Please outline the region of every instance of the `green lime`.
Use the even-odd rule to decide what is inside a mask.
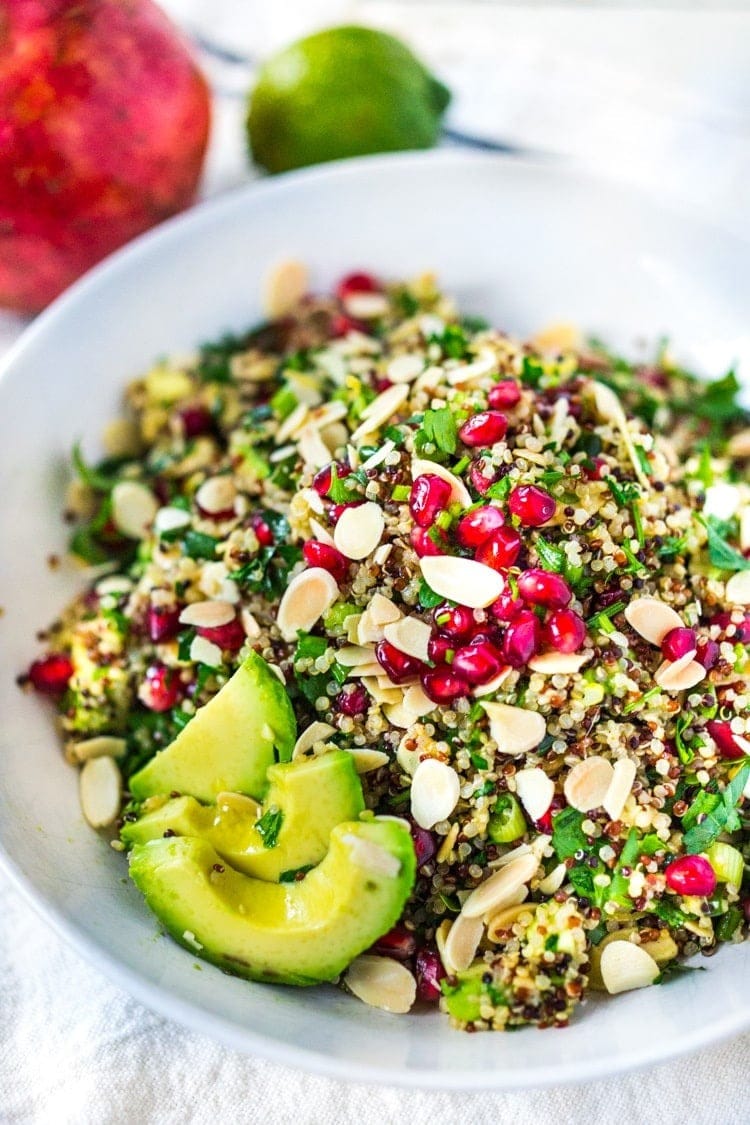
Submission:
[[[247,120],[248,139],[254,160],[272,173],[331,160],[371,153],[432,147],[439,136],[442,116],[450,99],[450,93],[400,41],[385,33],[359,26],[344,26],[319,32],[295,43],[265,62],[250,98]]]

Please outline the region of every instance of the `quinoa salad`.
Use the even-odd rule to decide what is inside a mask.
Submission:
[[[329,297],[309,294],[303,267],[288,262],[269,279],[266,323],[203,346],[194,355],[161,360],[127,388],[124,414],[106,428],[104,460],[92,465],[76,446],[68,507],[72,553],[88,567],[86,589],[43,634],[45,650],[20,681],[55,702],[66,758],[80,769],[82,812],[123,853],[127,827],[168,797],[136,798],[129,781],[181,735],[254,652],[283,684],[296,720],[291,766],[344,751],[354,763],[368,822],[407,825],[416,865],[397,920],[328,978],[369,1004],[397,1013],[431,1004],[466,1031],[565,1026],[591,991],[611,994],[664,983],[725,944],[745,940],[750,920],[750,417],[739,404],[735,373],[704,384],[674,362],[665,344],[649,362],[632,363],[561,325],[525,343],[461,313],[431,275],[391,284],[362,273],[343,278]],[[280,815],[257,804],[237,795],[272,849]],[[280,877],[300,893],[315,874],[310,863]]]

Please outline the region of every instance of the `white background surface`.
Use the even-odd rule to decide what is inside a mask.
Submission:
[[[736,12],[604,11],[594,8],[502,8],[482,3],[292,2],[259,4],[211,0],[170,0],[165,5],[186,24],[256,58],[309,28],[348,19],[381,24],[406,36],[456,91],[450,122],[456,128],[562,154],[703,211],[731,229],[750,232],[750,15]],[[42,926],[14,891],[0,880],[0,1122],[78,1123],[259,1121],[412,1122],[584,1122],[616,1117],[630,1122],[739,1125],[748,1121],[747,1083],[750,1037],[650,1072],[573,1089],[524,1094],[458,1096],[349,1087],[239,1056],[153,1016],[94,973]],[[205,189],[211,194],[248,179],[241,136],[242,101],[226,95],[220,99]],[[211,64],[209,70],[222,91],[242,90],[248,80],[245,71]],[[20,322],[8,316],[0,320],[0,350],[18,334]],[[686,1012],[686,1020],[700,1021],[701,1012]]]

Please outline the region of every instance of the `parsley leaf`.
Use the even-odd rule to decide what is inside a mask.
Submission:
[[[544,538],[539,537],[534,544],[540,561],[545,570],[560,574],[565,571],[567,558],[565,551],[560,547],[547,542]]]
[[[445,599],[431,588],[423,578],[420,585],[418,598],[419,604],[421,608],[426,609],[434,608],[443,603]]]
[[[725,537],[726,524],[714,516],[709,515],[706,519],[700,515],[696,517],[706,530],[708,539],[709,558],[713,565],[723,570],[734,571],[750,570],[750,559],[745,558],[743,554],[729,544]]]
[[[588,847],[588,841],[581,827],[585,815],[569,806],[553,817],[552,846],[560,860],[564,860],[575,855],[575,853]]]
[[[441,452],[451,455],[457,450],[457,428],[455,419],[449,407],[443,407],[436,410],[429,409],[425,411],[421,425],[416,437],[419,448],[423,449],[426,444],[431,443]]]
[[[195,559],[214,559],[217,546],[220,540],[209,535],[190,529],[185,534],[183,541],[183,552],[189,557]]]
[[[263,842],[265,848],[270,849],[276,846],[283,819],[283,814],[281,810],[272,806],[263,815],[254,825]]]
[[[687,854],[697,854],[704,851],[724,831],[730,832],[737,831],[741,826],[738,808],[745,786],[750,778],[750,762],[737,772],[719,796],[719,802],[703,819],[688,830],[682,838]],[[692,812],[692,805],[688,812]]]

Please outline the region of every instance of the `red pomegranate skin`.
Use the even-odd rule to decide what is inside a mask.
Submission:
[[[209,90],[180,34],[151,0],[0,0],[0,305],[24,313],[36,313],[96,262],[140,233],[188,206],[195,198],[210,128]]]

